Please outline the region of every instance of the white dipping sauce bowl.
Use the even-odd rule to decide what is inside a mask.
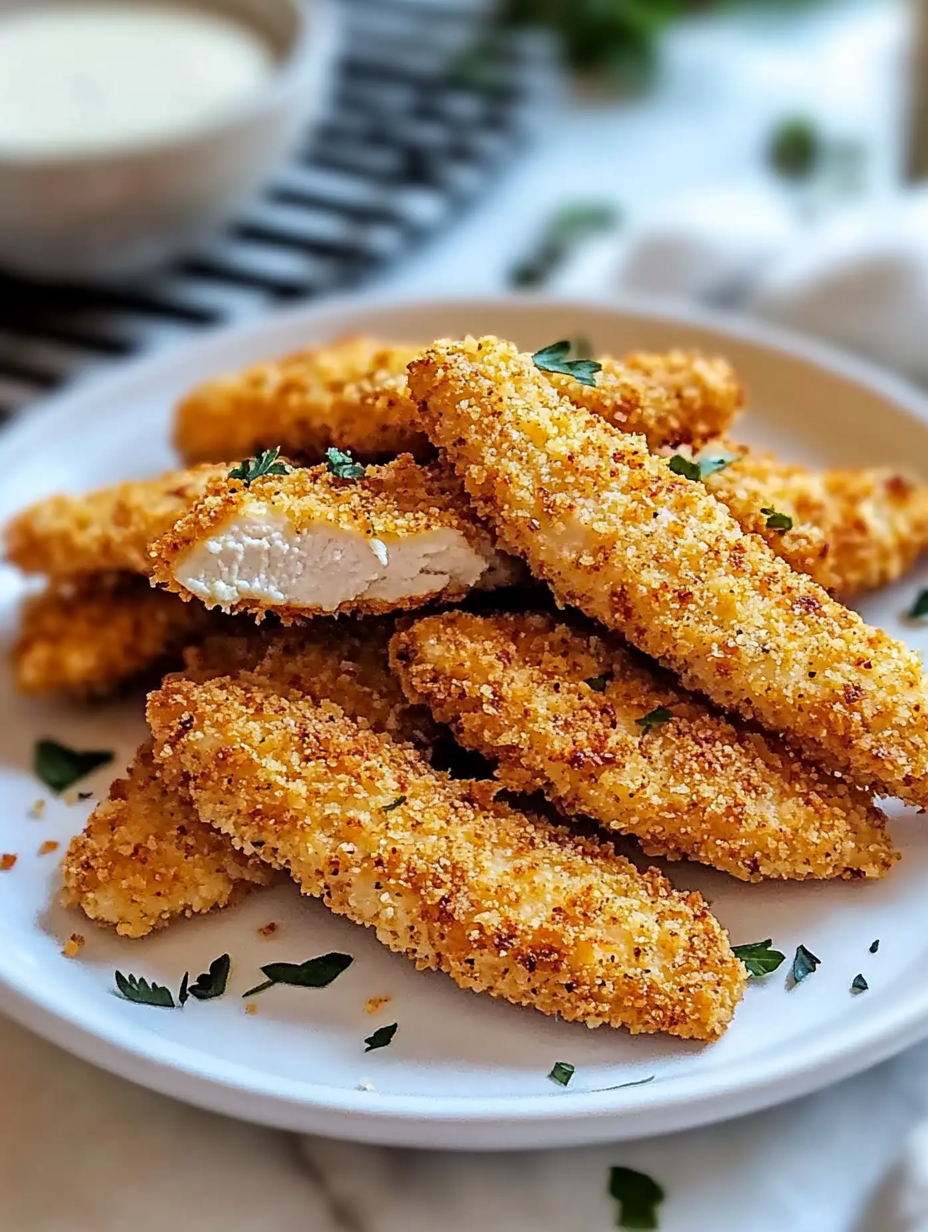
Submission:
[[[151,269],[197,243],[234,214],[257,190],[298,141],[304,139],[327,103],[338,44],[338,21],[333,0],[185,0],[187,6],[236,19],[266,39],[276,60],[264,82],[226,113],[164,139],[79,153],[43,154],[0,152],[0,267],[35,277],[60,280],[119,279]],[[0,15],[29,5],[30,0],[0,0]]]

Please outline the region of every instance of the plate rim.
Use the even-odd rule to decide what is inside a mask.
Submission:
[[[883,1061],[928,1034],[928,988],[914,985],[882,1007],[877,1003],[822,1036],[803,1041],[799,1062],[794,1055],[765,1063],[761,1077],[750,1077],[750,1054],[724,1069],[678,1080],[662,1098],[659,1083],[639,1091],[605,1092],[570,1091],[500,1097],[403,1095],[341,1089],[264,1074],[256,1085],[247,1066],[213,1060],[207,1053],[140,1031],[134,1024],[93,1025],[93,1014],[56,1004],[11,964],[0,948],[0,1008],[30,1030],[90,1062],[131,1081],[204,1108],[282,1128],[413,1147],[519,1148],[622,1139],[694,1127],[767,1107],[813,1091]],[[279,310],[234,325],[209,329],[169,348],[127,360],[44,401],[0,435],[0,457],[37,443],[88,399],[116,399],[124,387],[164,379],[164,368],[189,363],[192,354],[267,337],[270,354],[275,334],[300,324],[335,335],[351,328],[351,318],[400,311],[584,310],[706,330],[812,365],[897,405],[904,413],[928,425],[928,395],[896,375],[825,344],[763,322],[647,297],[551,296],[540,294],[426,297],[362,293]],[[712,1091],[687,1091],[687,1085],[706,1087]]]

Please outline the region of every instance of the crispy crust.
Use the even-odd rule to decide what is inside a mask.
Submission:
[[[526,357],[509,344],[490,338],[438,343],[411,366],[411,388],[421,401],[429,433],[455,467],[480,513],[492,523],[502,546],[524,558],[536,576],[550,582],[560,602],[570,604],[626,635],[632,643],[677,671],[687,686],[787,737],[805,753],[849,775],[859,786],[928,806],[928,694],[917,655],[838,604],[810,579],[789,569],[757,536],[744,533],[724,506],[699,484],[678,478],[635,437],[618,433],[606,423],[559,398]]]
[[[174,436],[175,447],[188,464],[234,457],[245,458],[265,448],[280,447],[284,453],[311,464],[322,461],[329,446],[348,450],[363,462],[381,462],[406,451],[423,460],[435,452],[418,424],[418,410],[407,392],[405,369],[418,350],[411,346],[392,346],[371,337],[353,337],[254,366],[242,372],[207,382],[193,391],[177,406]]]
[[[202,684],[174,681],[150,697],[148,713],[159,758],[184,771],[201,816],[276,867],[287,868],[305,893],[322,898],[331,909],[375,930],[381,943],[410,957],[420,969],[442,969],[460,985],[594,1026],[606,1023],[639,1032],[665,1030],[687,1038],[713,1039],[726,1028],[744,985],[744,971],[700,896],[676,893],[655,870],[642,875],[614,851],[506,807],[478,784],[452,781],[432,770],[416,751],[360,727],[335,706],[291,701],[221,679]]]
[[[21,693],[66,692],[79,697],[107,697],[136,680],[169,669],[187,645],[217,626],[217,618],[203,609],[182,603],[177,597],[154,590],[144,578],[132,575],[90,575],[74,584],[53,585],[23,605],[20,633],[10,656],[17,688]]]
[[[177,919],[225,907],[253,885],[268,884],[271,870],[256,860],[243,858],[228,839],[201,821],[183,782],[175,776],[169,786],[145,744],[123,778],[112,784],[108,798],[94,810],[83,833],[73,840],[62,864],[67,898],[99,925],[115,927],[122,936],[140,937]],[[333,699],[360,723],[428,748],[437,734],[427,711],[407,702],[387,663],[392,622],[371,620],[354,622],[318,621],[307,630],[211,637],[187,652],[184,675],[201,682],[217,675],[245,673],[252,687],[278,690],[289,695]]]
[[[695,351],[674,350],[664,353],[634,353],[617,360],[607,356],[601,358],[602,370],[597,374],[595,387],[587,386],[568,376],[544,373],[556,390],[576,405],[599,415],[621,431],[645,435],[651,450],[683,443],[697,447],[725,433],[744,405],[744,389],[728,361],[719,357],[704,356]]]
[[[547,615],[484,617],[453,611],[421,620],[393,638],[390,659],[410,698],[428,705],[437,720],[450,725],[463,744],[499,761],[502,781],[516,790],[541,791],[568,814],[586,814],[608,828],[636,835],[647,854],[697,860],[744,880],[882,877],[897,859],[882,815],[866,794],[805,761],[779,740],[737,725],[671,684],[664,674],[611,638],[559,623]],[[644,735],[635,721],[664,706],[674,717]]]
[[[288,475],[263,477],[247,487],[224,476],[209,485],[204,496],[151,548],[153,576],[158,584],[188,600],[195,597],[175,580],[175,571],[186,555],[229,521],[239,517],[258,504],[268,514],[283,516],[297,532],[322,522],[388,542],[440,529],[456,530],[489,564],[484,584],[503,585],[517,577],[515,563],[502,558],[453,474],[436,462],[420,464],[407,454],[386,465],[369,467],[363,480],[341,481],[324,466],[291,470]],[[440,589],[393,600],[373,599],[362,595],[345,601],[336,611],[360,614],[381,614],[420,607],[427,603],[460,599],[470,588],[453,582]],[[285,624],[332,613],[319,607],[264,603],[247,597],[224,610],[252,612],[261,619],[270,611]]]
[[[7,559],[26,573],[43,573],[55,578],[71,578],[79,575],[122,571],[148,574],[150,570],[149,544],[169,529],[183,512],[204,492],[210,480],[228,472],[228,466],[204,466],[189,470],[170,472],[153,479],[124,483],[82,496],[56,495],[38,502],[14,518],[5,529]]]

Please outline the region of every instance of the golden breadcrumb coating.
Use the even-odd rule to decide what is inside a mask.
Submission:
[[[666,353],[635,353],[618,360],[601,356],[602,370],[597,374],[595,387],[588,386],[567,375],[543,374],[559,392],[573,403],[601,416],[621,431],[644,434],[651,450],[684,443],[697,447],[725,433],[744,405],[744,389],[727,360],[684,350],[673,350]]]
[[[744,533],[724,506],[699,484],[673,475],[666,461],[650,455],[642,439],[620,433],[602,420],[559,398],[527,357],[510,344],[488,338],[438,343],[410,367],[410,381],[432,438],[455,466],[479,512],[493,524],[501,546],[524,557],[535,575],[550,583],[560,603],[575,605],[677,672],[685,685],[789,738],[805,754],[843,772],[860,786],[928,806],[928,694],[918,655],[841,606],[809,578],[792,570],[756,536]]]
[[[415,750],[360,727],[334,705],[288,700],[223,679],[202,683],[171,681],[149,699],[148,715],[160,759],[185,774],[201,817],[276,867],[287,868],[305,894],[320,897],[333,911],[374,929],[381,943],[410,957],[420,969],[441,969],[460,985],[593,1026],[605,1023],[640,1033],[664,1030],[688,1038],[712,1039],[726,1028],[744,986],[745,972],[700,896],[677,893],[654,869],[643,875],[610,848],[518,812],[493,799],[493,789],[439,775]]]
[[[739,446],[733,448],[740,455],[733,464],[705,480],[707,489],[727,506],[743,529],[761,534],[777,554],[827,587],[847,596],[874,589],[901,578],[928,545],[928,486],[889,468],[854,469],[848,468],[815,472],[804,466],[783,463],[771,454],[756,454]],[[794,528],[781,535],[767,527],[761,508],[770,506],[793,517]],[[826,550],[816,559],[811,531],[818,534]]]
[[[436,719],[450,726],[464,745],[500,761],[500,779],[516,791],[541,791],[566,813],[587,815],[610,829],[635,835],[648,855],[695,859],[743,880],[882,877],[897,859],[882,816],[866,794],[804,760],[779,740],[738,726],[670,683],[666,676],[612,638],[561,624],[548,615],[481,616],[452,612],[420,620],[392,640],[392,663],[411,699],[428,705]],[[644,732],[639,721],[664,707],[673,716]]]
[[[138,938],[181,917],[218,909],[233,901],[252,884],[267,884],[271,870],[237,852],[229,839],[202,822],[181,779],[174,778],[168,787],[151,759],[150,746],[144,744],[124,779],[117,780],[90,818],[83,833],[73,840],[62,865],[67,898],[100,925],[115,927],[121,935]],[[437,732],[425,708],[408,703],[388,664],[388,645],[394,623],[383,619],[352,622],[318,621],[307,629],[213,637],[187,652],[185,675],[201,682],[219,674],[246,673],[252,687],[282,690],[286,695],[333,699],[359,723],[429,748]]]
[[[210,480],[228,472],[228,466],[204,466],[189,470],[171,472],[152,479],[128,482],[80,496],[58,495],[43,499],[16,516],[5,529],[7,559],[26,573],[43,573],[58,579],[87,574],[124,571],[148,574],[150,570],[149,544],[167,531],[188,507],[203,494]]]
[[[369,467],[361,480],[341,480],[325,466],[290,470],[288,474],[258,478],[248,486],[225,476],[210,482],[204,495],[151,549],[154,579],[159,585],[188,599],[195,597],[226,611],[249,611],[261,618],[271,612],[286,624],[313,616],[347,612],[377,614],[461,598],[476,584],[487,587],[507,584],[519,578],[521,566],[497,552],[487,530],[476,516],[455,475],[437,462],[418,464],[408,453],[383,466]],[[454,532],[471,555],[478,557],[475,581],[467,582],[443,572],[438,562],[427,567],[408,592],[384,597],[374,589],[361,588],[329,603],[313,601],[291,602],[276,581],[275,570],[300,579],[314,576],[326,585],[339,570],[347,568],[340,545],[348,534],[382,549],[385,562],[393,552],[435,532]],[[225,562],[218,547],[233,527],[258,524],[286,524],[289,541],[278,551],[271,532],[247,531],[252,544],[260,533],[263,538],[257,579],[243,572],[241,545],[236,541]],[[339,538],[322,565],[300,559],[307,548],[293,545],[296,536],[315,534],[322,528]],[[194,593],[180,578],[189,563],[200,556],[214,573]]]
[[[417,354],[417,347],[392,345],[370,337],[351,337],[285,357],[258,364],[242,372],[209,381],[192,391],[177,407],[173,442],[182,458],[189,464],[235,457],[245,458],[267,448],[279,447],[284,453],[310,463],[322,461],[329,446],[349,451],[364,462],[385,461],[405,451],[423,459],[435,452],[418,423],[418,411],[406,388],[406,365]]]
[[[82,834],[73,839],[62,864],[66,899],[99,925],[114,926],[118,935],[139,938],[177,918],[206,912],[226,906],[252,886],[270,884],[274,871],[255,858],[243,856],[226,838],[202,823],[182,783],[166,783],[147,743],[141,747],[125,776],[112,783],[108,797],[94,809]]]
[[[133,681],[168,667],[186,646],[220,623],[213,614],[152,588],[146,579],[133,575],[89,575],[75,583],[54,585],[26,601],[22,609],[20,633],[10,655],[17,689],[23,693],[62,691],[81,697],[104,697],[120,690]]]

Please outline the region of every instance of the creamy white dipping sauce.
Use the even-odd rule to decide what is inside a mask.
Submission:
[[[275,54],[258,33],[230,18],[191,7],[134,0],[73,0],[59,4],[35,4],[0,17],[0,153],[24,156],[55,156],[78,154],[152,142],[203,127],[257,90],[272,70]]]

